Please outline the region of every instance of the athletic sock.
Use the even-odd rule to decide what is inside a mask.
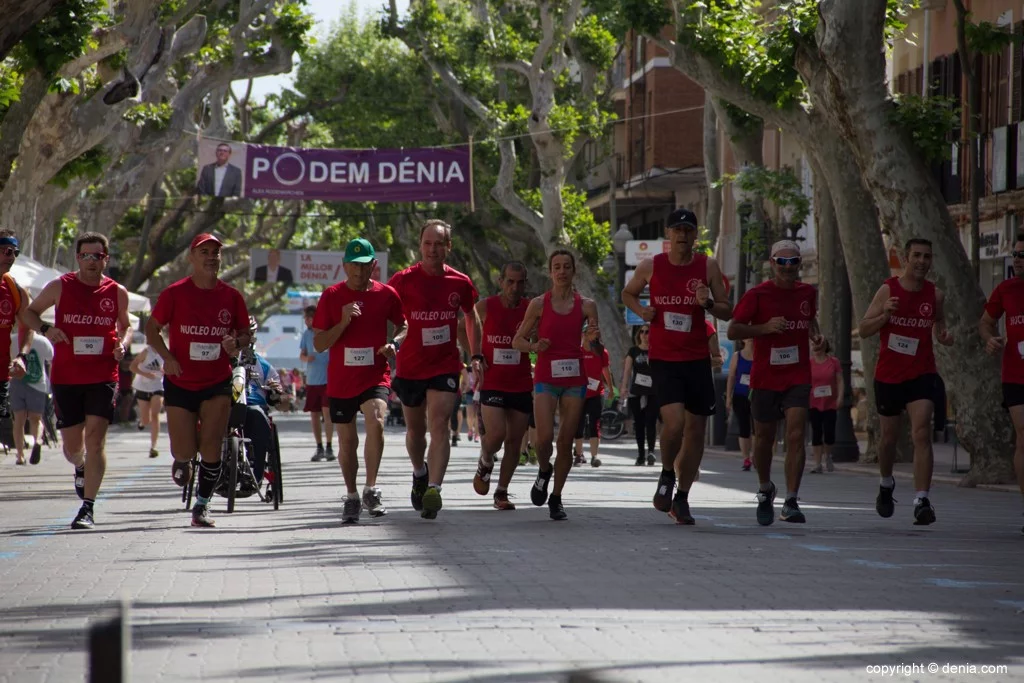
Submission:
[[[880,477],[880,486],[882,487],[891,489],[895,487],[895,481],[893,475],[888,477]]]
[[[794,500],[798,498],[798,492],[788,491],[786,495],[786,500],[794,499]]]
[[[212,496],[214,488],[219,478],[221,470],[221,462],[211,463],[201,461],[199,467],[199,478],[196,495],[197,501],[204,505],[207,504]]]
[[[90,511],[92,511],[94,506],[94,499],[84,498],[83,501],[83,506],[87,507]]]
[[[929,492],[928,490],[923,490],[921,491],[917,491],[916,494],[916,500],[920,500],[924,498],[928,498]]]
[[[436,489],[440,494],[441,490],[441,485],[431,483],[427,486],[431,489]]]
[[[489,466],[493,466],[495,461],[495,454],[488,454],[481,446],[480,455],[481,459],[485,465]]]
[[[502,493],[507,493],[507,487],[497,486],[495,490],[495,494]]]
[[[413,473],[415,477],[421,477],[427,474],[427,469],[426,465],[422,465],[421,467],[415,468]]]
[[[668,469],[663,468],[662,473],[663,476],[666,475],[672,476],[674,479],[675,475],[675,474],[674,470]]]
[[[347,492],[347,498],[350,499],[355,500],[359,500],[360,496],[358,492]]]

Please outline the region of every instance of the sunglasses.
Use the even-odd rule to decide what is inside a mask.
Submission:
[[[649,334],[649,330],[640,330],[638,334],[645,335]]]
[[[783,266],[788,266],[799,265],[801,262],[801,257],[776,257],[772,260],[778,265]]]
[[[1024,259],[1024,251],[1012,251],[1010,255],[1014,258],[1020,259]]]
[[[77,254],[77,259],[81,261],[101,261],[107,258],[109,254],[101,252],[97,253],[91,252],[82,252]]]
[[[17,248],[8,246],[0,250],[0,254],[6,257],[10,257],[12,256],[16,257],[20,255],[20,250]]]

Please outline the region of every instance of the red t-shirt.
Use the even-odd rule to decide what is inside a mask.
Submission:
[[[1015,277],[1002,281],[993,291],[985,307],[986,312],[997,321],[1005,312],[1006,316],[1006,342],[1003,353],[1001,378],[1003,383],[1024,384],[1024,278]]]
[[[212,289],[200,289],[189,276],[171,285],[160,294],[151,316],[159,323],[169,327],[169,351],[181,366],[182,374],[166,377],[172,384],[187,390],[200,390],[223,382],[231,376],[232,368],[231,359],[221,346],[222,338],[249,329],[249,314],[243,296],[234,288],[219,280]]]
[[[651,359],[669,361],[688,361],[706,359],[708,355],[707,338],[704,334],[705,310],[697,304],[695,293],[699,284],[707,284],[707,256],[695,253],[690,264],[676,266],[670,262],[667,254],[659,254],[652,258],[653,268],[650,282],[651,304],[657,311],[650,325],[649,355]]]
[[[17,307],[15,305],[14,294],[8,284],[8,277],[0,278],[0,382],[8,381],[10,377],[9,371],[11,362],[11,342],[12,332],[16,324]]]
[[[360,303],[361,315],[353,317],[338,340],[329,349],[326,395],[330,398],[344,399],[356,397],[369,389],[379,386],[390,387],[390,365],[385,357],[376,352],[388,342],[388,320],[400,327],[405,321],[400,300],[393,287],[371,280],[367,291],[356,291],[341,283],[333,285],[325,290],[321,296],[312,323],[313,329],[327,331],[342,321],[342,307],[353,302]]]
[[[838,359],[830,355],[825,361],[820,363],[812,357],[811,362],[811,397],[809,407],[820,411],[835,410],[838,404],[838,386],[836,374],[842,371]]]
[[[118,299],[119,285],[109,277],[103,276],[98,286],[84,284],[75,273],[66,273],[61,278],[61,294],[56,306],[55,317],[56,326],[68,337],[69,341],[55,344],[51,378],[54,384],[75,385],[118,382],[119,376],[118,361],[113,357],[114,346],[118,337],[116,327],[119,310]]]
[[[898,276],[885,280],[890,290],[890,296],[899,299],[899,306],[880,331],[880,350],[875,372],[875,380],[885,383],[896,384],[911,380],[926,374],[936,373],[932,334],[935,316],[936,289],[933,283],[925,281],[921,290],[914,292],[906,290],[901,286]]]
[[[481,391],[499,391],[513,393],[532,392],[533,385],[532,372],[529,355],[513,349],[511,343],[523,320],[529,304],[529,299],[521,299],[518,306],[510,309],[505,307],[500,296],[493,296],[485,299],[485,313],[481,351],[488,365],[484,375]]]
[[[775,317],[781,316],[788,322],[784,332],[754,337],[754,359],[751,372],[750,387],[756,389],[783,391],[792,387],[811,384],[809,334],[812,321],[816,318],[816,290],[808,284],[797,282],[792,289],[781,288],[772,280],[768,280],[747,291],[734,310],[733,320],[741,324],[756,325],[764,323]]]
[[[478,297],[477,291],[468,276],[445,265],[443,275],[429,275],[419,263],[393,275],[388,284],[396,291],[403,304],[403,312],[408,324],[408,334],[397,355],[396,377],[420,380],[448,374],[460,374],[463,368],[457,343],[458,309],[471,316]]]
[[[603,369],[609,367],[610,363],[609,355],[607,349],[602,349],[602,353],[600,356],[588,348],[582,348],[584,367],[587,378],[587,387],[586,398],[601,396],[604,394]]]

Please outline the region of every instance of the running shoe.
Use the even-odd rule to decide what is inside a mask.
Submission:
[[[39,463],[41,458],[41,445],[37,443],[32,446],[29,462],[30,464],[35,465]]]
[[[677,492],[672,500],[671,507],[669,514],[675,521],[677,525],[695,525],[695,520],[690,512],[687,497],[681,492]]]
[[[438,513],[442,508],[442,499],[440,490],[435,487],[431,487],[423,494],[422,503],[423,508],[420,516],[425,519],[435,519]]]
[[[830,473],[834,472],[834,463],[831,454],[826,456],[825,468],[826,466],[826,471]]]
[[[159,453],[157,449],[153,448],[151,448],[149,452],[149,457],[151,458],[155,458],[159,457]]]
[[[332,444],[327,444],[325,451],[325,461],[334,461],[337,459],[333,451]]]
[[[387,515],[387,509],[382,501],[382,495],[379,488],[376,487],[365,490],[362,496],[362,507],[367,510],[371,517],[379,517]]]
[[[646,462],[647,466],[653,466],[656,461],[656,457],[653,451],[649,451],[647,456],[647,460]]]
[[[360,499],[346,496],[343,506],[342,520],[342,524],[353,524],[358,523],[360,515],[361,505]]]
[[[742,465],[742,471],[751,471],[752,466],[752,462],[749,458],[745,458]]]
[[[192,475],[192,461],[183,461],[174,460],[172,464],[172,480],[180,487],[185,487],[191,479]]]
[[[770,482],[770,488],[766,491],[758,491],[757,496],[758,505],[756,514],[758,523],[763,526],[767,526],[772,524],[774,520],[774,509],[773,504],[777,491],[776,486]]]
[[[318,445],[315,452],[311,459],[311,462],[321,462],[326,460],[326,454],[324,450],[322,445]]]
[[[91,506],[83,503],[71,525],[71,529],[80,530],[89,530],[94,528],[93,510]]]
[[[537,464],[538,460],[536,450],[532,445],[528,447],[528,460],[529,464]]]
[[[491,476],[494,468],[494,463],[486,465],[481,455],[478,461],[478,466],[473,481],[473,487],[476,493],[480,495],[485,495],[489,492]]]
[[[915,500],[914,511],[914,525],[918,525],[923,526],[932,524],[936,521],[936,517],[934,509],[931,505],[929,499],[925,497]]]
[[[806,523],[806,518],[800,509],[796,498],[789,498],[785,500],[779,520],[792,523]]]
[[[459,442],[459,438],[457,435],[453,435],[451,444],[453,447],[457,446]]]
[[[215,527],[215,524],[209,513],[209,509],[207,505],[196,503],[192,509],[192,514],[191,527],[211,528]]]
[[[567,519],[567,515],[562,504],[560,495],[553,495],[548,498],[549,515],[552,520],[558,521]]]
[[[531,501],[536,506],[543,506],[548,499],[548,487],[554,468],[549,465],[548,471],[539,470],[537,477],[531,491]]]
[[[635,462],[635,466],[644,466],[645,464],[645,458],[643,455],[639,455],[636,460]]]
[[[520,466],[523,466],[527,464],[528,460],[528,453],[525,451],[523,451],[520,456],[519,463]]]
[[[653,500],[654,507],[661,512],[668,513],[670,510],[676,481],[674,472],[667,471],[663,470],[659,478],[656,491]]]
[[[75,492],[80,499],[84,499],[85,479],[85,473],[84,466],[80,468],[75,468],[74,484]]]
[[[876,498],[876,511],[882,518],[889,518],[893,516],[895,499],[893,498],[894,486],[890,488],[888,487],[880,486],[878,494]]]
[[[586,462],[586,460],[582,453],[574,452],[574,456],[573,465],[576,466],[582,464]]]
[[[597,457],[592,455],[590,463],[593,468],[597,468],[601,466],[602,465],[602,461]]]
[[[809,470],[810,475],[811,474],[819,474],[823,473],[823,468],[820,464]]]
[[[507,491],[502,491],[496,490],[493,497],[493,507],[498,510],[516,510],[515,505],[509,500]]]
[[[411,504],[415,511],[423,511],[423,499],[428,487],[429,470],[420,477],[413,475],[413,482],[411,494]]]

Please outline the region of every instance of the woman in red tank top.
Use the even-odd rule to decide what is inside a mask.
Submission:
[[[597,310],[594,301],[583,297],[574,289],[575,259],[571,252],[558,249],[549,256],[549,272],[552,283],[550,291],[530,302],[523,321],[513,341],[513,348],[525,353],[537,353],[537,362],[534,374],[536,438],[539,473],[531,493],[532,502],[538,506],[548,503],[551,518],[557,520],[566,519],[561,500],[561,492],[572,464],[572,445],[582,411],[587,382],[582,363],[582,350],[578,341],[585,320],[590,341],[599,335]],[[554,416],[558,409],[560,421],[554,468],[550,464],[554,437]],[[555,476],[554,488],[549,498],[547,490],[553,471]]]

